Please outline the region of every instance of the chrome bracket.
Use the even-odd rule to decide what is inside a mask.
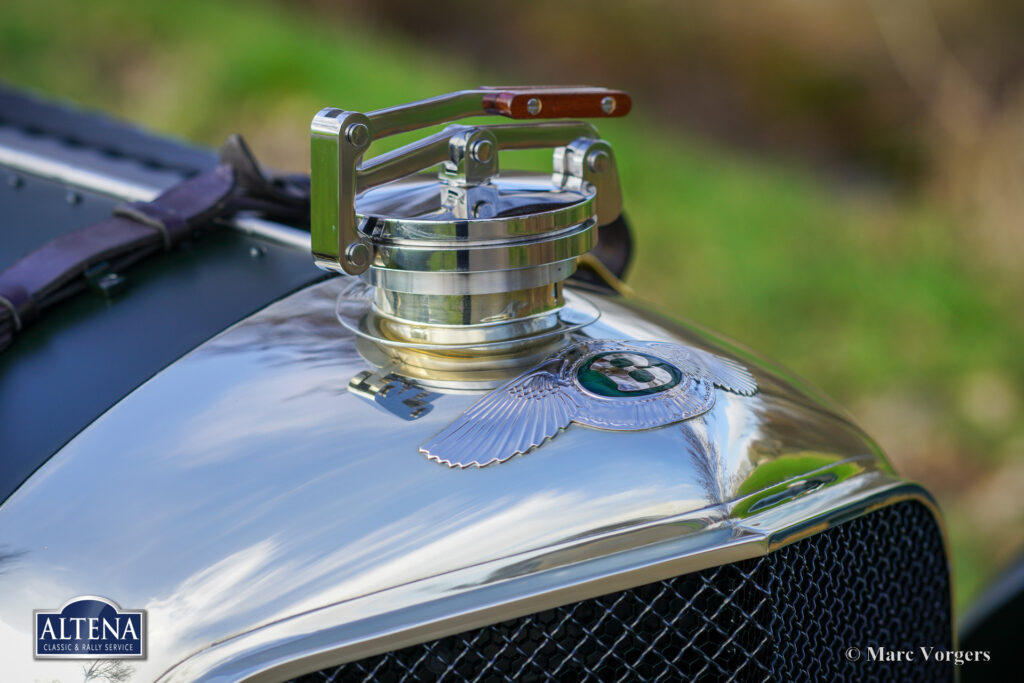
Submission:
[[[359,373],[349,381],[349,389],[355,394],[380,406],[389,412],[407,421],[412,421],[423,417],[433,409],[432,402],[439,396],[417,386],[407,379],[391,373],[386,369],[380,369],[376,371],[368,370]]]
[[[355,211],[355,198],[357,190],[357,165],[373,138],[372,123],[366,115],[328,107],[318,113],[311,124],[311,243],[314,260],[318,266],[330,269],[340,269],[351,275],[361,274],[371,265],[372,246],[363,239],[359,231]]]
[[[441,184],[442,204],[450,209],[457,218],[488,218],[494,216],[498,193],[490,181],[498,172],[498,141],[494,133],[486,127],[470,127],[454,133],[448,140],[449,159],[444,162],[439,173]]]
[[[444,162],[440,178],[446,182],[462,185],[477,185],[486,183],[498,173],[498,142],[494,133],[488,127],[470,127],[454,133],[448,140],[449,152],[449,159]]]
[[[567,145],[555,149],[553,157],[554,172],[552,182],[568,189],[580,190],[587,183],[595,187],[598,224],[605,225],[615,220],[622,213],[622,199],[617,167],[611,145],[604,140],[584,137],[575,140]]]

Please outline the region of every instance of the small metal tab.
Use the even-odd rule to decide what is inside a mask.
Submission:
[[[106,260],[89,266],[83,274],[90,287],[99,292],[109,299],[123,292],[127,285],[127,281],[124,276],[110,269],[110,265]]]
[[[350,391],[373,402],[393,414],[407,421],[416,420],[428,414],[433,408],[432,403],[439,395],[422,389],[409,380],[387,372],[367,370],[356,375],[349,383]]]

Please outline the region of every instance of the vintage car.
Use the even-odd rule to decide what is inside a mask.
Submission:
[[[366,114],[327,107],[311,120],[311,176],[272,176],[259,167],[239,137],[215,154],[5,88],[0,95],[0,424],[0,680],[316,681],[663,680],[950,680],[958,673],[948,554],[941,515],[928,491],[898,475],[875,442],[838,406],[777,364],[696,325],[667,320],[622,294],[630,245],[613,148],[587,120],[629,113],[630,97],[608,89],[510,87],[469,90]],[[374,140],[475,116],[498,114],[515,120],[505,125],[454,124],[372,159],[363,155]],[[501,151],[553,148],[552,173],[522,172],[500,166]]]

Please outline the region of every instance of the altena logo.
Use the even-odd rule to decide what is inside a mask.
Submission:
[[[34,611],[35,633],[35,644],[34,657],[39,658],[97,659],[145,658],[145,610],[122,610],[113,601],[97,596],[79,596],[68,601],[57,611],[38,610]]]

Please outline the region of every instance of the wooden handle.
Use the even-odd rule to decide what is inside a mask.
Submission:
[[[486,112],[516,119],[590,118],[619,117],[628,114],[631,108],[631,97],[623,91],[581,86],[523,87],[483,87],[483,108]]]

